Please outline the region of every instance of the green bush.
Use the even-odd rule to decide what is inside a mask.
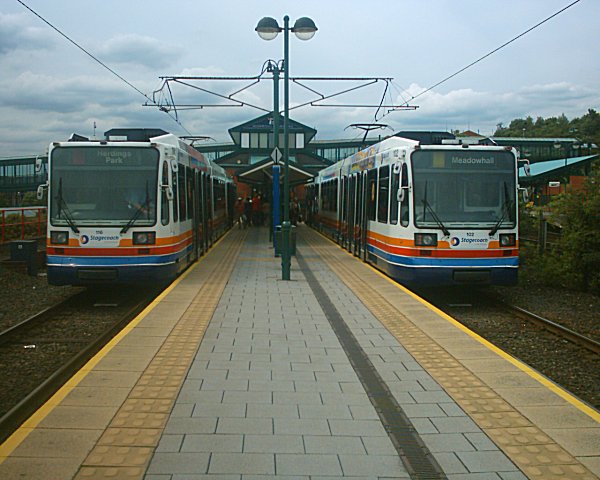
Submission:
[[[562,226],[562,233],[558,246],[540,253],[536,247],[522,245],[523,269],[524,278],[544,284],[584,291],[600,296],[600,168],[596,166],[586,180],[585,187],[582,191],[574,191],[559,195],[550,205],[552,220]],[[525,218],[521,228],[523,233],[532,227]]]

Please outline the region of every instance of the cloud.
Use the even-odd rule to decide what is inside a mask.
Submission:
[[[54,76],[27,71],[11,78],[4,78],[0,83],[0,101],[6,106],[24,110],[37,111],[48,111],[58,113],[65,113],[84,110],[90,104],[97,103],[108,107],[120,105],[128,102],[137,95],[141,104],[143,97],[115,78],[108,76],[86,76],[82,75],[63,78]]]
[[[0,54],[4,55],[14,51],[25,50],[50,49],[55,40],[55,38],[47,28],[42,28],[32,27],[28,25],[30,21],[29,16],[25,14],[6,14],[0,13]]]
[[[122,34],[109,39],[97,52],[98,57],[103,61],[117,64],[138,65],[149,68],[165,68],[170,66],[182,55],[182,50],[178,47],[163,42],[155,38],[134,34]]]
[[[464,130],[468,128],[481,130],[482,133],[492,134],[498,123],[506,123],[515,118],[543,116],[555,116],[563,113],[570,118],[581,116],[592,106],[600,103],[600,94],[586,87],[566,82],[558,83],[528,85],[514,91],[504,92],[480,91],[473,89],[459,89],[446,92],[431,91],[421,94],[425,89],[417,84],[411,84],[403,96],[407,98],[416,97],[410,104],[419,105],[415,112],[396,112],[384,118],[389,122],[402,116],[402,128],[413,126],[421,128],[454,129]],[[400,96],[396,101],[401,101]]]

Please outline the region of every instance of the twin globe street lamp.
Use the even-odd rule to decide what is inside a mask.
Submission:
[[[290,238],[291,228],[289,213],[290,190],[289,183],[289,137],[288,133],[289,113],[289,32],[292,31],[301,40],[310,40],[318,29],[311,18],[303,17],[297,19],[293,27],[289,28],[289,17],[285,15],[283,28],[279,27],[278,21],[271,17],[264,17],[258,23],[255,30],[263,40],[273,40],[280,32],[284,32],[284,57],[283,61],[284,81],[284,178],[283,222],[281,226],[282,240],[281,250],[282,266],[282,280],[290,280],[291,258]],[[275,136],[279,133],[274,131],[274,141],[278,142]],[[278,104],[276,108],[278,116]]]

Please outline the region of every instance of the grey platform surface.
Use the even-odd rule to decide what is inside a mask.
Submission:
[[[296,261],[292,261],[292,281],[282,281],[280,259],[274,258],[266,229],[250,230],[233,272],[208,328],[146,474],[146,480],[253,479],[274,478],[291,479],[405,479],[410,477],[320,306]],[[489,480],[494,479],[514,480],[526,478],[520,471],[422,368],[311,249],[301,244],[297,247],[334,304],[343,317],[449,479]]]

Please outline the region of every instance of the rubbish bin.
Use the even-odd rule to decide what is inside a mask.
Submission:
[[[37,240],[19,240],[10,242],[10,249],[11,261],[15,261],[26,262],[28,274],[32,276],[36,276],[38,271],[37,244]]]
[[[275,256],[280,256],[282,252],[283,241],[283,237],[281,229],[281,225],[275,226]],[[296,226],[291,225],[290,238],[290,242],[289,246],[290,250],[290,255],[296,256]]]

